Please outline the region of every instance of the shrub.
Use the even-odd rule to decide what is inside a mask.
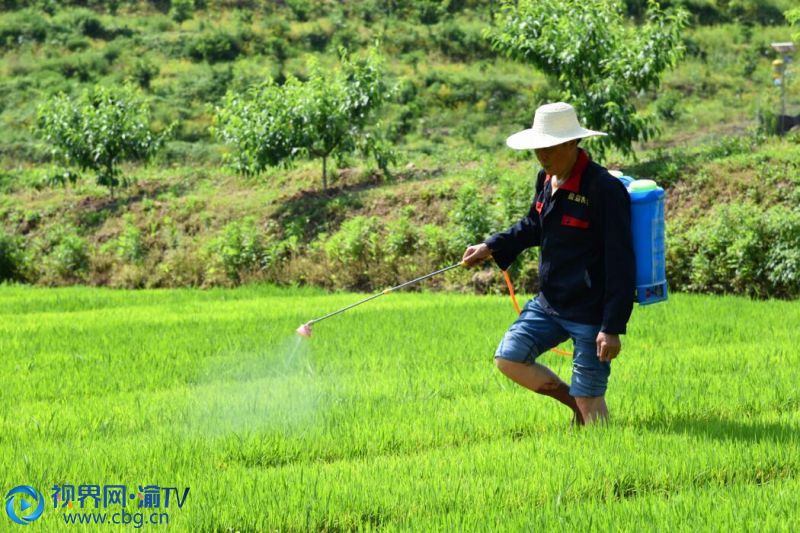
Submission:
[[[656,100],[656,111],[661,118],[668,121],[672,121],[678,118],[682,112],[680,105],[683,97],[678,91],[668,91]]]
[[[433,25],[439,22],[446,13],[446,7],[445,3],[435,0],[419,0],[416,4],[418,18],[421,23],[427,25]]]
[[[356,216],[344,222],[338,231],[330,237],[324,245],[324,250],[328,260],[341,266],[356,264],[364,271],[381,256],[381,224],[377,217]]]
[[[411,78],[407,77],[402,77],[396,85],[396,100],[398,104],[406,105],[414,101],[417,97],[418,91],[417,86]]]
[[[367,43],[361,36],[356,29],[348,25],[344,25],[337,28],[330,38],[330,44],[333,50],[334,49],[344,48],[350,50],[358,49],[364,47]]]
[[[410,59],[414,65],[414,70],[417,71],[417,64],[424,61],[427,55],[420,50],[429,45],[428,41],[421,33],[418,26],[411,24],[406,25],[399,25],[391,34],[387,35],[387,41],[393,49],[402,54],[411,54]]]
[[[63,12],[56,17],[56,22],[70,31],[76,32],[89,38],[100,39],[106,38],[108,34],[107,30],[99,16],[93,10],[82,8],[77,9],[73,9]]]
[[[481,35],[480,30],[476,28],[463,26],[452,20],[448,20],[438,27],[433,39],[444,54],[453,60],[465,61],[493,57],[497,55],[491,48],[488,41]]]
[[[763,277],[762,269],[765,241],[759,211],[753,205],[740,205],[732,204],[723,206],[715,211],[713,216],[706,217],[701,224],[696,225],[690,235],[690,240],[697,249],[691,260],[691,288],[695,290],[708,290],[721,293],[732,291],[758,295],[762,291],[757,281]]]
[[[387,233],[384,240],[385,250],[387,253],[387,260],[392,261],[398,258],[409,256],[415,251],[418,245],[420,237],[418,228],[411,219],[413,212],[413,207],[407,207],[403,209],[400,217],[396,220],[389,222],[386,227]]]
[[[23,280],[23,250],[21,238],[12,234],[8,234],[0,228],[0,282],[5,281],[19,281]]]
[[[91,42],[88,38],[81,36],[77,35],[73,35],[68,37],[64,44],[65,48],[72,52],[78,52],[86,50],[91,47]]]
[[[491,234],[494,224],[493,207],[487,202],[477,188],[470,183],[461,187],[457,194],[455,205],[449,215],[450,224],[452,228],[453,246],[462,249],[477,242],[481,242]]]
[[[760,51],[757,46],[751,46],[742,54],[741,63],[742,74],[747,78],[752,79],[760,61],[762,56]]]
[[[47,173],[42,180],[42,184],[51,187],[55,187],[60,186],[65,188],[69,184],[75,185],[80,178],[79,174],[69,169],[62,169],[54,168]]]
[[[460,258],[464,248],[451,247],[451,240],[446,229],[436,224],[424,224],[420,230],[419,245],[425,252],[430,262],[435,265],[439,265],[453,262],[456,258]]]
[[[202,33],[187,42],[186,54],[197,61],[204,60],[210,63],[225,61],[231,61],[237,58],[242,51],[240,41],[234,36],[221,30],[216,30]]]
[[[312,10],[312,2],[309,0],[286,0],[286,4],[294,15],[295,19],[302,22],[308,20]]]
[[[202,101],[210,103],[218,101],[226,92],[234,77],[233,70],[230,64],[225,64],[221,65],[209,65],[203,68],[201,72],[195,72],[180,81],[179,89],[179,93],[182,99],[188,103],[196,99]]]
[[[755,131],[750,131],[744,135],[732,135],[719,137],[716,141],[711,144],[706,152],[705,157],[709,160],[727,158],[739,154],[750,153],[765,141],[763,132]]]
[[[779,125],[779,118],[778,113],[767,108],[760,108],[757,113],[758,132],[768,135],[773,135],[779,133],[780,128]]]
[[[228,279],[236,283],[240,282],[245,272],[254,270],[261,266],[264,250],[263,240],[253,217],[245,217],[244,219],[227,224],[216,238],[210,242],[209,248],[213,255],[214,264],[221,265]],[[212,266],[212,274],[216,266]]]
[[[388,179],[392,178],[391,167],[397,164],[397,153],[394,149],[394,145],[389,136],[391,132],[385,133],[379,130],[383,126],[379,121],[373,130],[364,133],[361,138],[357,140],[355,144],[362,154],[370,154],[375,164],[380,170],[384,178]],[[348,154],[346,152],[340,152],[338,157],[345,158]]]
[[[202,285],[205,273],[203,259],[195,250],[185,247],[169,248],[165,253],[156,270],[151,281],[153,285],[163,287],[196,287]]]
[[[151,82],[155,77],[157,77],[160,71],[159,67],[147,58],[140,58],[135,61],[131,71],[131,76],[141,89],[149,90]]]
[[[109,72],[110,63],[104,55],[95,51],[88,50],[82,53],[70,54],[63,57],[52,60],[48,63],[48,67],[59,72],[66,78],[75,79],[81,82],[88,82]]]
[[[768,249],[765,260],[765,266],[769,283],[770,295],[793,298],[800,296],[800,210],[791,211],[782,206],[775,206],[768,211],[766,219],[766,233],[771,243]]]
[[[130,213],[123,215],[123,228],[119,236],[116,240],[116,253],[119,258],[136,263],[140,262],[143,258],[145,253],[142,237],[141,230],[135,225],[133,217]]]
[[[318,22],[317,22],[306,36],[309,47],[312,51],[320,52],[324,51],[331,39],[333,32],[333,28],[328,25],[324,26]]]
[[[535,194],[535,182],[536,174],[531,172],[531,176],[518,176],[514,175],[501,177],[497,188],[496,197],[499,222],[500,227],[504,229],[514,224],[527,214]]]
[[[46,40],[48,33],[49,27],[48,23],[44,17],[34,9],[26,9],[21,11],[15,12],[3,17],[0,21],[0,47],[8,47],[18,45],[28,41],[42,42]]]
[[[6,171],[0,170],[0,193],[10,193],[16,190],[17,184],[13,174]]]
[[[73,228],[59,226],[56,230],[49,235],[50,243],[50,251],[45,260],[45,265],[51,274],[55,274],[59,279],[67,281],[76,281],[82,279],[89,267],[89,255],[87,241],[78,235]]]
[[[192,142],[187,142],[182,141],[173,141],[166,144],[164,150],[159,155],[159,161],[168,164],[180,164],[184,165],[199,164],[218,166],[222,165],[222,155],[217,147],[211,146],[204,143]]]
[[[766,210],[751,203],[720,205],[698,221],[673,221],[668,227],[667,265],[670,284],[676,288],[701,292],[734,293],[757,297],[800,297],[800,213],[779,205]]]
[[[170,15],[172,19],[179,23],[192,18],[195,7],[195,3],[194,0],[172,0],[171,2]]]

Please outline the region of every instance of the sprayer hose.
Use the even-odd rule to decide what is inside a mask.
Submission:
[[[502,272],[509,291],[510,296],[514,307],[518,315],[521,315],[521,310],[518,304],[515,293],[514,289],[513,284],[507,271],[503,270]],[[563,356],[568,357],[572,357],[572,353],[556,348],[551,348],[550,351]]]

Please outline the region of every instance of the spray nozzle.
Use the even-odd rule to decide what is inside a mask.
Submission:
[[[312,333],[311,326],[312,322],[308,322],[308,323],[302,325],[297,328],[296,333],[301,336],[305,337],[310,338]]]

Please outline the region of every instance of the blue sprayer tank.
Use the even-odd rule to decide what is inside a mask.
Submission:
[[[656,303],[668,299],[665,266],[665,245],[664,190],[653,181],[645,179],[635,180],[627,175],[617,177],[625,184],[631,198],[631,217],[633,241],[636,264],[636,301],[641,305]]]

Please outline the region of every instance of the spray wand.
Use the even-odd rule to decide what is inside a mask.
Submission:
[[[299,335],[306,337],[311,337],[312,332],[311,327],[314,324],[384,295],[445,272],[460,266],[468,266],[464,260],[458,263],[408,281],[394,287],[389,288],[368,297],[350,305],[325,315],[317,319],[312,320],[298,327],[296,331]],[[517,301],[513,284],[507,271],[502,271],[514,307],[518,315],[522,313]],[[572,357],[571,353],[553,347],[550,351],[563,356]]]
[[[384,290],[355,303],[316,319],[310,321],[297,328],[296,332],[300,335],[306,337],[310,337],[312,332],[310,327],[314,324],[348,310],[352,308],[384,295],[408,286],[436,275],[461,266],[467,266],[465,260],[458,263],[419,277],[396,286]]]

